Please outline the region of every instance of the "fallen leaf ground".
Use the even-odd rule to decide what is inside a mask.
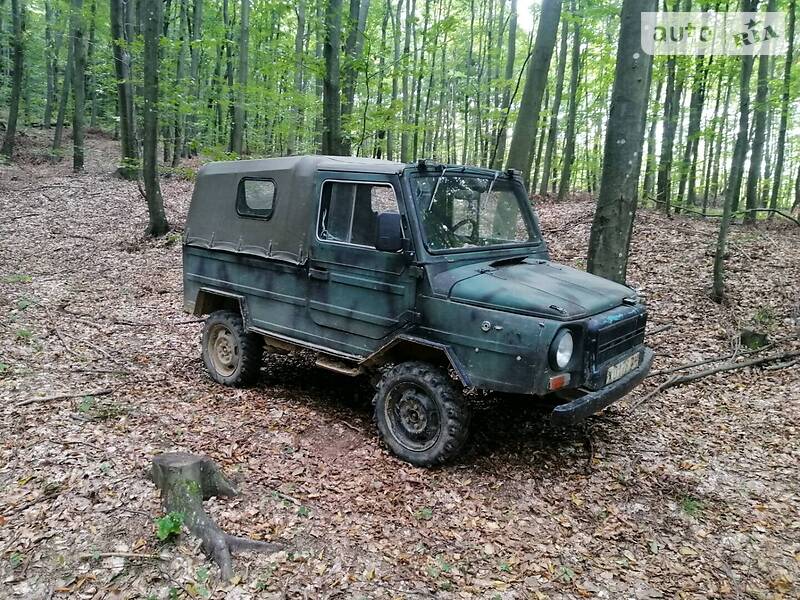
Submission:
[[[193,184],[176,174],[161,180],[169,219],[178,232],[156,241],[142,239],[147,212],[135,184],[113,177],[116,143],[95,135],[89,140],[87,173],[73,176],[68,163],[48,164],[44,135],[28,131],[16,163],[0,173],[0,597],[19,598],[275,597],[306,598],[797,598],[800,591],[800,367],[726,372],[662,392],[633,411],[629,408],[669,376],[655,376],[627,399],[572,431],[553,430],[534,402],[485,402],[477,411],[470,449],[456,465],[427,472],[396,461],[377,441],[371,418],[369,387],[310,367],[304,360],[269,356],[260,385],[244,392],[215,385],[204,373],[199,352],[200,323],[182,313],[180,236]],[[655,370],[731,352],[739,328],[755,323],[768,330],[776,351],[797,348],[800,322],[800,228],[778,222],[733,230],[728,270],[729,307],[715,304],[707,296],[716,223],[641,210],[637,216],[629,278],[648,297],[651,329],[670,323],[672,327],[648,338],[658,354]],[[164,544],[155,539],[154,519],[160,515],[159,498],[145,474],[152,455],[173,449],[208,454],[241,486],[241,498],[208,502],[209,511],[230,533],[286,542],[286,551],[271,555],[243,555],[235,558],[238,579],[226,585],[187,534]],[[554,259],[582,267],[593,210],[589,199],[540,204],[541,219]],[[76,397],[18,406],[19,402],[63,393]],[[101,557],[101,553],[159,554],[160,558]]]

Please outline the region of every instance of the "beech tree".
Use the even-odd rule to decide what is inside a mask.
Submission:
[[[750,81],[753,69],[754,57],[750,55],[743,55],[740,59],[741,64],[739,94],[739,127],[737,135],[728,178],[722,215],[714,258],[713,273],[712,298],[721,303],[724,298],[724,257],[726,252],[728,231],[734,207],[738,202],[748,145],[750,98]],[[740,9],[744,12],[749,12],[754,8],[753,4],[754,0],[742,0]]]
[[[641,12],[655,9],[655,0],[623,0],[615,74],[605,142],[602,174],[596,210],[591,229],[587,265],[589,271],[618,282],[626,282],[628,254],[638,197],[638,184],[642,155],[644,132],[644,118],[647,102],[649,74],[653,58],[641,49]]]
[[[520,170],[527,181],[533,161],[532,150],[535,142],[542,100],[556,37],[562,4],[561,0],[543,0],[540,20],[533,52],[528,68],[527,77],[511,142],[506,167]]]
[[[134,179],[138,176],[138,145],[136,138],[134,111],[134,101],[131,65],[131,55],[129,49],[130,39],[128,32],[130,20],[129,3],[122,0],[110,0],[110,20],[111,42],[116,83],[118,113],[122,158],[120,167],[118,171],[123,178]]]
[[[158,152],[157,147],[158,141],[159,49],[162,26],[162,4],[160,0],[141,0],[144,44],[143,55],[143,176],[149,219],[146,234],[155,237],[163,236],[169,229],[165,213],[159,180],[157,160]]]
[[[245,106],[246,90],[248,82],[249,36],[249,24],[250,0],[241,0],[241,18],[239,45],[238,86],[233,114],[233,122],[231,134],[231,151],[238,155],[242,155],[243,147],[245,120]]]
[[[24,0],[11,0],[12,21],[13,33],[11,42],[13,59],[12,87],[5,135],[0,154],[11,160],[14,151],[23,75],[24,37],[23,24]]]
[[[777,143],[775,169],[773,177],[769,207],[773,211],[777,209],[780,192],[786,153],[786,141],[791,93],[792,70],[794,55],[794,40],[796,24],[796,0],[790,0],[788,9],[787,52],[785,59],[782,86],[780,123]],[[775,214],[771,212],[770,217]]]
[[[73,120],[73,170],[78,173],[84,169],[84,144],[85,128],[84,123],[85,101],[86,66],[86,49],[84,38],[83,0],[71,0],[71,35],[73,47],[73,57],[72,82],[74,103]]]
[[[344,149],[341,131],[340,64],[341,26],[342,0],[329,0],[325,17],[325,38],[324,47],[325,71],[323,87],[323,119],[322,154],[341,155]]]

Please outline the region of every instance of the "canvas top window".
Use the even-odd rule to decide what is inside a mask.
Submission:
[[[386,184],[336,181],[327,181],[323,184],[317,231],[317,237],[324,241],[347,243],[361,246],[374,247],[378,214],[385,212],[398,212],[397,200],[392,186]]]
[[[242,216],[269,219],[273,214],[276,191],[275,182],[270,179],[266,179],[244,178],[239,183],[237,194],[237,213]]]

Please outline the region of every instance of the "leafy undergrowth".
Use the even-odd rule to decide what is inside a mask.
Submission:
[[[291,359],[269,356],[259,385],[251,390],[231,390],[212,383],[202,370],[199,349],[200,323],[182,313],[180,245],[178,235],[143,241],[147,213],[135,183],[121,181],[112,174],[117,149],[109,139],[89,139],[87,174],[71,175],[67,160],[55,166],[34,159],[47,145],[38,132],[28,132],[21,162],[0,170],[0,445],[0,596],[21,598],[196,597],[540,598],[797,597],[800,566],[800,368],[752,369],[722,373],[660,393],[632,412],[629,407],[670,376],[654,376],[630,397],[576,430],[555,431],[532,402],[487,402],[479,408],[469,451],[457,464],[436,471],[419,470],[395,460],[378,443],[370,415],[370,389]],[[637,217],[629,277],[650,304],[650,329],[673,323],[648,341],[657,350],[656,370],[731,352],[741,327],[766,329],[776,351],[797,347],[800,292],[800,230],[788,223],[763,223],[756,229],[734,228],[728,266],[729,306],[714,305],[707,296],[716,223],[641,210]],[[187,534],[160,542],[155,521],[164,514],[146,472],[152,455],[169,449],[209,454],[243,490],[241,498],[206,502],[210,514],[232,534],[286,542],[286,551],[271,555],[236,556],[237,579],[226,585]],[[554,259],[582,268],[592,213],[590,200],[538,206]],[[181,230],[191,192],[190,177],[165,177],[163,187],[171,224]],[[73,397],[19,405],[22,401],[61,394]]]

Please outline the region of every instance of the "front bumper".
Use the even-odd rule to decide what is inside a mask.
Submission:
[[[654,357],[654,352],[648,348],[644,348],[642,358],[638,368],[615,382],[596,391],[589,392],[567,403],[559,405],[552,412],[550,418],[552,424],[558,426],[568,426],[573,425],[600,411],[626,395],[641,382],[649,373]]]

